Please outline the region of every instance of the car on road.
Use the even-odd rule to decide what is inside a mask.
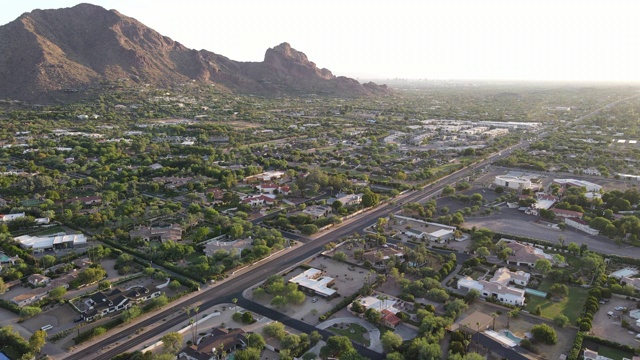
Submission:
[[[315,303],[319,300],[317,298],[313,298],[312,301],[312,303]]]

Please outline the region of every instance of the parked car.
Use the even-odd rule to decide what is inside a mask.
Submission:
[[[614,308],[616,309],[614,310],[619,311],[624,311],[628,309],[625,307],[619,306]]]
[[[312,303],[314,303],[318,301],[318,299],[317,298],[313,298],[312,301]]]

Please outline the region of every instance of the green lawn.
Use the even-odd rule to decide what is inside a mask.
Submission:
[[[533,313],[537,306],[540,305],[541,309],[541,316],[552,319],[557,315],[562,313],[568,317],[571,323],[575,323],[582,311],[583,306],[586,301],[588,291],[586,289],[577,287],[569,286],[569,296],[560,301],[554,301],[543,298],[537,296],[527,295],[525,310]],[[545,280],[538,289],[539,291],[547,292],[554,283],[549,280]]]
[[[625,352],[625,351],[600,345],[598,349],[598,355],[601,355],[609,358],[615,360],[621,360],[624,358],[630,358],[634,355],[631,353]]]
[[[365,328],[360,325],[356,324],[350,324],[349,328],[341,329],[332,326],[327,329],[340,335],[346,336],[352,340],[369,347],[369,340],[365,339],[364,334],[368,333]],[[350,331],[353,330],[353,333]]]
[[[33,233],[34,236],[42,236],[55,234],[61,232],[66,233],[66,231],[63,227],[57,226],[53,226],[55,227],[48,228],[44,230]]]

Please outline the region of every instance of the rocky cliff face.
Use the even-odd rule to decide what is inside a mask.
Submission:
[[[87,4],[81,4],[74,7],[55,10],[37,10],[24,14],[12,22],[0,27],[0,98],[43,101],[58,91],[71,88],[77,89],[105,79],[114,80],[123,78],[163,86],[193,80],[205,83],[215,83],[236,92],[278,96],[284,94],[297,95],[313,93],[335,96],[363,96],[388,93],[388,88],[370,83],[363,86],[353,79],[335,77],[328,69],[320,69],[301,52],[294,49],[287,43],[268,49],[263,62],[238,62],[206,50],[198,51],[189,49],[149,28],[135,19],[125,16],[114,10],[109,11],[101,7]]]

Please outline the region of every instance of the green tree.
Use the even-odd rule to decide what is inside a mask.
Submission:
[[[170,282],[168,286],[172,291],[177,291],[180,287],[181,285],[179,281],[178,280],[174,280]]]
[[[58,300],[65,296],[67,292],[67,290],[64,286],[60,286],[53,289],[49,292],[49,297],[54,300]]]
[[[555,325],[562,328],[566,327],[568,325],[570,321],[568,317],[563,314],[559,314],[555,316],[553,320]]]
[[[543,274],[547,274],[550,269],[551,271],[552,266],[551,262],[547,259],[538,259],[535,264],[534,268]]]
[[[549,292],[553,297],[558,298],[563,298],[568,296],[569,294],[569,290],[566,284],[555,283],[549,288]]]
[[[8,287],[5,283],[3,279],[0,276],[0,295],[4,294],[8,289]]]
[[[135,305],[130,308],[122,312],[122,322],[127,323],[138,317],[142,314],[142,309],[137,305]]]
[[[265,336],[280,339],[285,338],[286,334],[285,328],[283,324],[279,322],[273,322],[263,327],[263,333]]]
[[[310,346],[312,347],[316,345],[319,341],[323,340],[323,336],[316,330],[313,330],[309,335]]]
[[[556,332],[552,327],[548,325],[543,323],[543,324],[534,325],[531,331],[533,335],[536,340],[545,344],[552,345],[557,344],[557,336]]]
[[[38,331],[34,332],[32,336],[30,337],[28,342],[31,349],[35,354],[39,354],[42,348],[45,345],[46,341],[47,333],[43,330],[36,330]]]
[[[343,252],[341,251],[337,251],[332,257],[332,259],[341,262],[345,262],[348,260],[348,256]]]
[[[25,306],[20,309],[20,314],[19,314],[21,319],[27,319],[37,315],[41,313],[42,311],[39,307]]]
[[[345,336],[332,336],[327,339],[326,345],[321,348],[320,353],[320,357],[323,359],[328,359],[329,357],[338,358],[342,359],[342,355],[347,353],[352,350],[355,350],[349,338]]]
[[[166,353],[175,354],[182,348],[183,339],[183,335],[177,332],[172,332],[162,335],[161,340],[163,344],[164,350]]]
[[[580,252],[580,246],[574,242],[570,242],[567,248],[569,252],[575,255],[579,254]]]
[[[252,333],[247,336],[247,346],[251,348],[255,348],[259,350],[263,350],[266,346],[266,342],[265,340],[260,334],[256,333]]]
[[[235,359],[240,360],[260,360],[261,358],[261,350],[253,347],[248,347],[248,348],[241,350],[236,351],[235,354]]]
[[[401,336],[391,331],[386,331],[380,339],[384,350],[386,353],[390,353],[399,348],[402,344],[403,340]]]

